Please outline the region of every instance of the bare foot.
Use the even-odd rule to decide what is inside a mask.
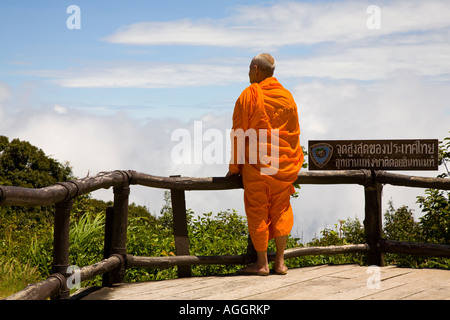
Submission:
[[[275,263],[274,262],[273,269],[276,274],[285,275],[287,272],[288,268],[283,262],[282,264],[278,263],[279,264]]]
[[[268,266],[261,266],[256,263],[246,267],[239,270],[238,273],[244,275],[269,275],[269,270]]]

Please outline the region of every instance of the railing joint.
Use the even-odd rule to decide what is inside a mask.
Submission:
[[[64,202],[69,201],[79,196],[81,191],[81,188],[79,184],[76,180],[67,180],[69,181],[59,182],[55,184],[58,185],[62,186],[67,189],[67,194],[65,198],[60,202]],[[75,185],[76,190],[74,190],[71,186],[71,185]]]
[[[124,188],[129,186],[130,184],[130,176],[128,172],[123,170],[116,170],[113,172],[120,173],[122,176],[122,183],[118,186],[113,188]]]
[[[126,170],[126,173],[128,177],[128,181],[130,185],[136,185],[137,183],[136,175],[136,171],[132,170],[128,170],[127,172]]]
[[[372,185],[373,185],[374,181],[372,171],[367,169],[361,169],[362,172],[364,176],[363,180],[361,184],[362,186],[366,187]]]
[[[60,283],[60,284],[61,289],[64,285],[65,287],[66,281],[66,277],[61,273],[53,273],[46,278],[56,278],[58,279]]]
[[[58,288],[58,292],[57,292],[52,296],[49,298],[59,300],[64,299],[68,299],[70,295],[70,290],[67,286],[67,276],[62,273],[56,272],[47,277],[49,278],[54,278],[58,279],[60,284]]]
[[[128,256],[130,255],[126,254],[126,251],[125,250],[125,254],[115,253],[111,254],[110,257],[114,257],[112,256],[119,258],[120,262],[120,263],[119,267],[122,268],[126,269]]]
[[[125,269],[132,268],[134,263],[134,256],[130,254],[126,254],[125,257],[125,261],[124,263]],[[123,259],[123,256],[121,256],[121,259]]]

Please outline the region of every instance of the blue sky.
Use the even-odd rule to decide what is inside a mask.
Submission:
[[[234,102],[248,83],[248,66],[252,57],[261,52],[272,52],[277,62],[275,75],[293,95],[299,108],[302,145],[313,139],[442,139],[449,135],[450,125],[450,2],[446,0],[412,1],[150,1],[111,1],[91,0],[49,1],[1,0],[0,8],[0,134],[29,141],[60,161],[69,161],[78,177],[106,170],[129,169],[164,176],[179,174],[186,176],[221,176],[227,172],[226,159],[221,164],[207,165],[175,164],[169,160],[172,148],[171,133],[180,127],[193,131],[194,121],[202,121],[204,129],[212,128],[224,133],[230,127]],[[312,235],[320,228],[351,216],[362,216],[363,202],[360,187],[304,186],[301,197],[293,202],[297,232]],[[187,205],[197,211],[216,211],[233,208],[243,213],[242,195],[238,191],[223,193],[189,193]],[[385,187],[384,200],[392,198],[397,206],[404,204],[415,207],[415,198],[422,190]],[[132,201],[146,205],[156,214],[160,210],[162,193],[137,188],[132,194]],[[81,29],[69,30],[65,22],[71,15],[65,11],[72,4],[80,7]],[[368,20],[374,17],[370,5],[379,7],[379,28],[368,27]],[[113,193],[105,190],[95,195],[106,200]],[[421,175],[437,175],[437,172],[412,172]],[[330,196],[323,201],[324,192]]]

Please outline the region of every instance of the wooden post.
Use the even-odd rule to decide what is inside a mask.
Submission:
[[[366,237],[366,241],[369,246],[368,259],[368,264],[371,265],[384,266],[384,254],[379,250],[378,245],[379,242],[382,237],[382,191],[383,187],[382,184],[374,182],[376,173],[372,171],[372,181],[364,187],[365,195],[365,218],[364,222]]]
[[[103,258],[106,259],[110,257],[111,253],[112,230],[114,215],[114,208],[112,207],[107,207],[105,215],[105,223],[104,246],[104,253]],[[112,285],[110,278],[110,273],[108,272],[103,274],[102,279],[102,285],[103,287]]]
[[[56,203],[55,208],[54,237],[53,257],[52,272],[53,274],[58,273],[62,274],[66,279],[68,276],[67,270],[69,266],[69,236],[70,214],[73,204],[73,200]],[[63,288],[60,293],[51,298],[53,299],[68,299],[70,295],[70,291],[65,283],[63,283]]]
[[[126,187],[120,187],[114,188],[114,197],[113,214],[111,230],[112,230],[110,255],[117,254],[123,257],[123,261],[126,261],[126,256],[127,252],[126,248],[128,217],[128,204],[130,189],[127,185]],[[125,274],[126,267],[123,263],[121,266],[109,273],[109,282],[110,284],[123,282]]]
[[[171,197],[173,216],[173,229],[175,241],[175,248],[177,256],[182,255],[189,255],[189,241],[187,225],[186,209],[185,198],[185,191],[181,190],[171,189]],[[190,266],[178,266],[178,277],[191,277],[191,270]],[[180,177],[178,176],[170,176],[173,177]]]

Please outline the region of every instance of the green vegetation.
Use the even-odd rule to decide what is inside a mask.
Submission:
[[[0,299],[24,288],[28,284],[45,279],[50,273],[52,257],[53,237],[53,208],[0,207]],[[450,244],[450,192],[428,189],[423,196],[416,197],[424,215],[416,222],[411,211],[406,205],[396,209],[391,203],[384,215],[384,237],[392,240]],[[0,136],[0,184],[39,188],[72,178],[72,169],[66,164],[62,165],[48,157],[39,149],[17,139],[9,142],[8,138]],[[195,214],[188,209],[188,224],[191,255],[233,255],[246,253],[248,232],[245,217],[234,211]],[[94,199],[86,195],[77,198],[71,213],[70,240],[70,263],[82,267],[100,261],[103,257],[103,240],[106,208],[113,204]],[[132,203],[129,208],[129,218],[127,248],[129,254],[140,256],[174,256],[175,246],[172,231],[172,212],[169,193],[165,193],[165,203],[158,216],[151,215],[147,208]],[[322,230],[319,237],[306,244],[301,243],[299,238],[289,237],[287,247],[336,245],[365,242],[364,227],[357,218],[338,221],[334,228]],[[289,268],[324,264],[356,263],[366,265],[365,255],[356,254],[329,256],[307,256],[286,260]],[[387,254],[385,262],[406,267],[430,267],[450,269],[450,259]],[[127,270],[126,281],[162,280],[176,277],[176,267],[163,270],[139,268]],[[211,266],[192,266],[192,275],[206,275],[232,273],[242,266]],[[441,144],[441,165],[450,159],[450,137]],[[81,285],[100,285],[102,279],[98,277]],[[275,245],[271,240],[268,251],[275,251]]]

